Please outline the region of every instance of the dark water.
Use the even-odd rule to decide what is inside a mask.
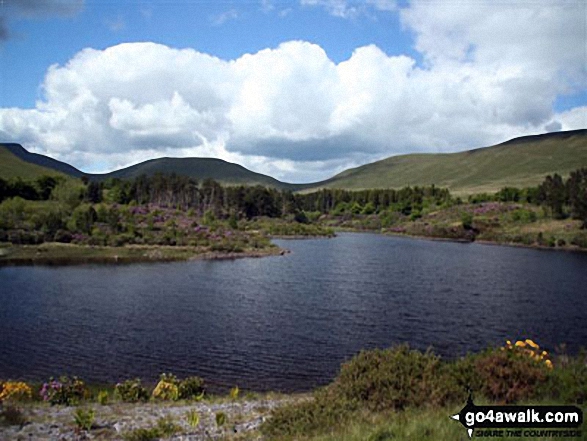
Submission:
[[[587,344],[587,254],[404,239],[367,234],[343,234],[332,240],[275,241],[294,252],[284,257],[223,261],[147,264],[121,266],[17,267],[0,269],[0,378],[42,379],[63,373],[76,374],[87,380],[108,382],[137,376],[153,382],[160,372],[170,371],[180,376],[199,375],[218,386],[235,385],[254,390],[303,390],[329,381],[336,373],[340,363],[362,348],[385,347],[402,341],[423,349],[431,345],[442,355],[453,356],[511,339],[531,337],[549,349],[565,341],[572,352]]]

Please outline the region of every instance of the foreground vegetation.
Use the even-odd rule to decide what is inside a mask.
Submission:
[[[260,436],[268,440],[418,440],[465,439],[464,428],[447,417],[461,410],[466,400],[468,391],[472,390],[477,404],[491,403],[502,404],[576,404],[584,409],[587,396],[587,353],[571,357],[562,353],[550,355],[531,340],[508,343],[503,348],[492,348],[454,360],[443,360],[431,351],[421,352],[404,345],[384,350],[363,351],[344,364],[333,382],[309,396],[260,395],[244,393],[234,386],[225,397],[207,395],[204,381],[198,377],[178,378],[171,374],[162,374],[158,383],[149,387],[138,379],[128,380],[112,386],[88,386],[80,379],[63,377],[35,385],[17,381],[0,381],[0,425],[17,431],[43,412],[51,418],[51,408],[74,407],[70,414],[69,430],[97,434],[104,439],[148,440],[175,435],[204,434],[213,431],[224,439],[256,439]],[[122,434],[113,429],[121,424],[115,412],[100,409],[119,409],[127,422],[133,406],[140,410],[161,408],[166,410],[168,416],[145,420],[138,417]],[[248,419],[243,413],[249,403],[254,403],[256,423],[248,426],[241,423]]]

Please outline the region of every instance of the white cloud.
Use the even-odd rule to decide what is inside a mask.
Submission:
[[[355,18],[363,14],[367,14],[370,10],[385,11],[396,11],[397,5],[395,0],[300,0],[300,4],[303,6],[318,6],[323,8],[331,15],[341,18]]]
[[[228,21],[236,19],[239,17],[239,12],[235,9],[230,9],[218,15],[211,17],[211,20],[212,24],[218,26],[223,24]]]
[[[558,129],[567,130],[587,127],[585,106],[555,114],[552,107],[557,95],[585,89],[585,55],[579,47],[584,46],[582,6],[570,3],[549,7],[525,3],[517,7],[475,1],[476,8],[468,8],[466,3],[417,2],[399,12],[405,27],[414,33],[416,45],[426,62],[421,67],[410,56],[389,56],[374,45],[357,48],[349,59],[335,64],[320,46],[297,40],[231,60],[224,60],[189,49],[180,50],[153,43],[127,43],[102,50],[84,49],[63,66],[50,66],[43,83],[44,97],[33,109],[0,109],[0,138],[19,142],[88,170],[103,171],[160,156],[216,156],[283,179],[300,181],[324,179],[344,168],[399,153],[419,151],[451,151],[493,144],[518,136]]]

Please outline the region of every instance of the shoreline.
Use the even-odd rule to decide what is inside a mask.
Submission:
[[[133,245],[122,247],[95,247],[83,245],[77,245],[49,243],[38,245],[12,245],[0,248],[0,267],[15,266],[62,266],[96,264],[110,264],[114,265],[123,264],[171,262],[205,260],[233,260],[243,258],[258,258],[272,256],[282,256],[289,253],[289,250],[274,246],[261,249],[238,251],[212,251],[199,249],[192,247],[164,246],[141,246]]]
[[[500,246],[541,250],[575,252],[587,252],[587,249],[575,246],[571,246],[567,245],[563,246],[555,246],[553,247],[544,245],[532,244],[527,244],[512,242],[501,242],[484,239],[477,239],[473,240],[427,236],[406,234],[407,233],[385,232],[374,232],[372,233],[398,237],[402,237],[410,239],[428,240],[433,241],[450,242],[466,244],[473,244],[477,243],[483,245]],[[367,231],[359,231],[362,232],[369,232]]]
[[[156,245],[152,246],[138,245],[131,245],[120,247],[110,247],[53,243],[45,243],[37,245],[0,244],[0,267],[17,266],[64,266],[98,264],[115,265],[120,264],[174,262],[205,260],[232,260],[244,258],[258,258],[274,256],[281,256],[291,253],[290,250],[276,246],[264,248],[239,251],[213,251],[186,246],[170,246]],[[428,236],[377,230],[342,228],[335,230],[335,235],[278,235],[270,236],[271,239],[288,240],[333,239],[337,237],[337,233],[366,233],[410,239],[468,244],[478,243],[483,245],[502,246],[540,250],[575,252],[586,253],[587,249],[572,245],[552,246],[511,242],[501,242],[483,239],[468,240],[456,238]]]

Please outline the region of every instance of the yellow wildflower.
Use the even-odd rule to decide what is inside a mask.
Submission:
[[[528,345],[535,349],[538,349],[539,347],[539,345],[534,342],[530,339],[526,339],[525,342]]]
[[[525,347],[526,345],[526,343],[522,341],[517,341],[515,344],[516,347]]]
[[[545,365],[548,367],[546,368],[553,369],[553,366],[551,361],[550,360],[546,360],[545,363]]]
[[[3,384],[3,387],[0,393],[0,402],[8,399],[17,400],[28,399],[32,398],[32,391],[30,387],[26,383],[22,382],[14,382],[8,381]]]

